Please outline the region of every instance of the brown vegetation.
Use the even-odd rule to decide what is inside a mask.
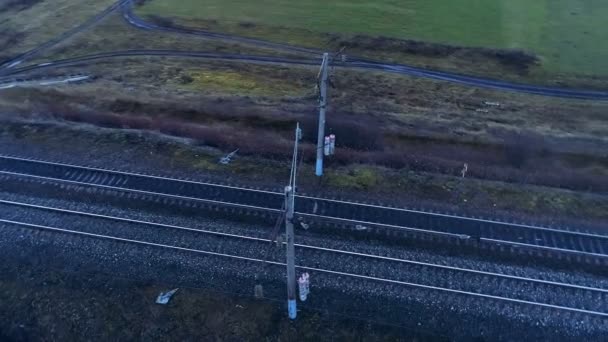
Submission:
[[[438,137],[418,136],[384,127],[372,118],[330,108],[327,124],[327,132],[337,134],[338,153],[328,161],[328,165],[343,166],[354,164],[373,164],[398,169],[454,175],[458,175],[464,163],[469,165],[468,177],[516,183],[534,184],[574,190],[590,191],[600,193],[608,192],[608,185],[603,174],[593,170],[595,166],[608,169],[608,159],[604,158],[550,151],[539,136],[529,133],[521,133],[505,138],[506,144],[483,142],[468,142]],[[47,98],[48,102],[40,107],[44,112],[50,112],[54,117],[70,121],[89,123],[103,127],[148,130],[174,136],[193,139],[199,144],[226,150],[239,148],[241,154],[285,159],[289,158],[293,128],[298,121],[304,129],[304,157],[306,161],[313,161],[316,141],[316,116],[309,114],[315,111],[314,106],[280,108],[261,106],[251,99],[240,97],[231,97],[202,100],[196,103],[181,103],[166,101],[162,104],[141,102],[126,98],[117,99],[95,109],[85,111],[74,104],[85,103],[86,99],[71,97],[57,91],[48,91],[36,96],[39,100]]]
[[[436,43],[414,40],[383,37],[373,37],[361,35],[357,35],[351,38],[344,38],[334,34],[332,42],[345,47],[358,49],[396,53],[395,52],[434,58],[443,58],[451,56],[456,56],[467,59],[476,59],[485,58],[494,60],[505,66],[515,69],[520,72],[527,71],[530,67],[539,62],[539,58],[533,54],[520,50],[496,49],[477,47],[465,47],[446,44]]]
[[[330,166],[348,166],[352,164],[371,164],[395,169],[458,176],[465,162],[469,167],[467,178],[531,184],[602,193],[608,192],[608,163],[601,140],[608,128],[601,119],[606,107],[596,103],[559,100],[507,93],[500,93],[431,81],[335,68],[332,72],[333,85],[326,131],[337,135],[338,153],[327,161]],[[89,71],[104,76],[92,84],[55,90],[44,88],[25,90],[5,90],[4,103],[11,103],[25,113],[35,111],[72,121],[87,122],[106,127],[142,129],[196,140],[199,144],[229,150],[239,148],[242,154],[289,159],[295,122],[300,122],[304,131],[305,160],[312,161],[316,142],[317,111],[314,87],[316,68],[291,68],[233,63],[207,62],[203,65],[197,60],[154,59],[142,64],[138,59],[124,59],[120,68],[112,68],[110,61],[89,66]],[[222,88],[195,80],[200,74],[221,79],[223,71],[256,80],[257,94],[234,96],[235,92],[241,93],[237,78],[223,83]],[[296,95],[276,94],[277,83],[281,87],[293,87]],[[500,102],[498,107],[483,106],[485,100]],[[59,74],[70,71],[55,70]]]

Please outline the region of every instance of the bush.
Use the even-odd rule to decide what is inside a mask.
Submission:
[[[505,145],[505,157],[509,164],[517,169],[521,169],[525,164],[527,160],[529,155],[529,150],[522,144],[517,142],[511,144]]]
[[[8,29],[0,34],[0,51],[7,49],[14,45],[20,41],[25,40],[26,34],[9,29]],[[8,56],[5,58],[0,58],[0,61],[4,60],[8,60],[14,56]]]
[[[344,188],[348,188],[360,190],[365,190],[370,188],[376,185],[380,181],[377,171],[371,168],[359,166],[348,171],[348,173],[340,173],[339,175],[331,173],[328,174],[328,182],[334,185]]]
[[[328,132],[337,134],[338,148],[335,155],[326,159],[327,165],[333,167],[367,164],[385,166],[391,168],[459,176],[464,162],[469,164],[468,177],[539,185],[594,192],[608,192],[608,186],[603,173],[608,164],[604,159],[587,156],[552,152],[550,144],[531,132],[504,132],[493,134],[503,142],[494,144],[475,142],[467,142],[437,137],[422,137],[387,131],[378,131],[375,127],[383,127],[369,119],[360,119],[360,115],[344,112],[330,112],[328,116]],[[274,108],[251,106],[249,100],[225,98],[221,101],[182,104],[167,103],[162,106],[142,100],[116,100],[111,108],[130,114],[118,114],[101,111],[85,112],[77,107],[78,99],[56,90],[44,90],[31,89],[6,91],[8,96],[24,101],[32,97],[42,102],[36,113],[53,113],[54,117],[77,122],[84,122],[111,128],[127,128],[158,131],[165,134],[192,139],[201,144],[226,150],[240,149],[239,153],[287,160],[291,157],[294,121],[301,121],[304,130],[303,157],[306,162],[311,163],[315,161],[317,121],[310,108],[300,108],[303,114],[287,115],[281,110]],[[134,109],[142,114],[131,114]]]
[[[360,151],[375,151],[382,150],[384,146],[382,135],[378,129],[378,125],[371,122],[363,122],[359,121],[355,122],[356,114],[333,113],[329,113],[327,117],[325,134],[328,135],[332,134],[336,135],[336,147],[340,149],[350,149]],[[317,144],[318,121],[317,117],[309,116],[301,119],[300,122],[303,131],[309,133],[304,135],[305,141],[313,144]],[[293,127],[293,122],[289,121],[289,127]]]
[[[149,15],[148,17],[152,23],[162,27],[173,27],[174,25],[174,21],[168,18],[156,15]]]
[[[510,165],[520,170],[527,162],[530,157],[535,154],[546,154],[550,152],[545,147],[545,143],[542,137],[530,134],[519,132],[513,132],[504,134],[504,154],[507,161]]]
[[[4,12],[10,10],[21,11],[30,8],[39,3],[43,1],[44,0],[5,0],[0,3],[0,12]]]
[[[238,25],[242,28],[246,28],[250,29],[256,27],[256,24],[252,22],[246,22],[248,21],[242,22],[244,21],[241,22],[240,21]]]
[[[135,0],[134,3],[135,5],[139,6],[143,5],[149,1],[150,0]]]
[[[374,37],[361,35],[357,35],[349,39],[335,38],[334,43],[350,48],[369,50],[379,50],[393,52],[398,52],[422,56],[438,58],[450,56],[458,53],[468,55],[474,57],[475,55],[492,59],[506,66],[515,68],[521,70],[526,70],[531,66],[539,61],[538,57],[522,50],[510,49],[494,49],[479,47],[466,47],[437,43],[405,39],[399,39],[380,36]]]
[[[194,80],[190,75],[184,74],[182,75],[181,75],[179,79],[181,84],[189,84],[193,82]]]

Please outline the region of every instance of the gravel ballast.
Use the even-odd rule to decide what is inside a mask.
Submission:
[[[301,308],[319,310],[426,331],[455,340],[487,339],[492,340],[544,340],[601,341],[608,331],[608,319],[592,315],[486,299],[418,287],[325,273],[312,270],[312,293]],[[102,274],[156,284],[214,289],[251,297],[255,285],[263,285],[265,297],[282,302],[285,296],[285,271],[283,266],[186,251],[139,245],[19,226],[3,222],[0,226],[0,253],[6,265],[20,265],[29,269],[51,269],[72,274]],[[168,205],[151,197],[126,195],[42,182],[15,182],[9,177],[2,177],[0,199],[121,217],[265,239],[271,235],[273,217],[242,217],[231,211],[213,213],[187,203]],[[432,248],[433,240],[424,246],[416,241],[400,243],[352,237],[321,226],[308,230],[298,229],[296,243],[464,268],[608,289],[608,278],[596,268],[591,272],[557,260],[549,264],[525,256],[509,259],[494,255],[470,254],[456,245]],[[387,260],[370,261],[362,257],[310,251],[299,247],[297,263],[312,268],[320,268],[513,297],[529,300],[582,307],[607,312],[605,294],[578,295],[574,290],[523,284],[516,281],[491,281],[450,271],[436,272],[431,269]],[[264,241],[242,241],[237,239],[166,228],[55,213],[38,209],[23,209],[0,203],[0,218],[108,235],[259,259],[266,258],[279,262],[283,260],[283,250]],[[71,146],[64,151],[8,143],[10,137],[3,135],[0,140],[7,143],[5,153],[36,157],[43,159],[173,176],[190,177],[193,171],[166,165],[167,157],[162,155],[138,156],[138,147],[118,153],[102,146],[94,148]],[[209,178],[229,184],[233,179]]]
[[[587,315],[562,312],[519,305],[504,304],[494,300],[474,299],[467,296],[449,294],[404,286],[380,284],[376,282],[313,272],[313,295],[306,305],[344,312],[355,311],[362,317],[372,318],[380,313],[385,320],[411,327],[421,325],[451,336],[473,336],[481,332],[495,336],[506,336],[514,334],[514,329],[504,330],[505,322],[523,327],[532,324],[545,334],[556,330],[563,337],[585,336],[591,338],[605,329],[606,320]],[[3,224],[5,252],[16,246],[24,247],[18,255],[27,259],[26,246],[54,254],[49,260],[62,260],[62,267],[70,268],[69,264],[76,261],[75,269],[92,268],[94,272],[103,272],[128,276],[137,275],[138,279],[167,282],[165,267],[170,270],[174,280],[181,284],[195,284],[250,293],[256,282],[263,282],[266,296],[281,299],[284,291],[282,267],[262,267],[257,263],[243,261],[235,262],[224,258],[151,248],[54,233],[45,233]],[[202,249],[222,252],[238,250],[240,255],[262,258],[268,244],[246,244],[208,237],[194,239],[197,233],[176,236],[171,230],[137,228],[132,224],[119,224],[98,219],[71,219],[37,210],[17,210],[6,205],[0,207],[2,218],[66,227],[77,226],[91,232],[107,234],[124,230],[134,238],[170,242],[174,245],[186,245]],[[267,234],[270,227],[193,217],[170,216],[104,206],[97,203],[70,202],[65,200],[28,198],[18,194],[2,193],[0,199],[9,200],[176,225],[263,237]],[[454,257],[448,258],[421,252],[381,246],[366,247],[362,244],[303,235],[296,242],[377,254],[424,260],[434,257],[435,263],[452,265],[455,261],[469,268],[508,272],[510,267]],[[369,272],[369,265],[356,263],[353,259],[313,260],[318,256],[302,254],[297,263],[329,265],[352,272]],[[580,279],[588,285],[605,286],[607,280],[595,277],[563,273],[564,279],[578,284]],[[437,279],[431,274],[420,273],[414,277],[419,281],[449,285],[454,279]],[[404,270],[387,268],[382,263],[375,267],[376,276],[398,276]],[[561,276],[548,270],[536,270],[532,268],[519,272],[536,277],[541,273],[557,279]],[[529,288],[531,299],[547,298],[547,293]],[[478,321],[482,317],[489,322],[480,329],[479,325],[467,326],[466,321]],[[280,261],[281,254],[274,250],[270,255]],[[405,312],[410,313],[409,319],[402,319]],[[598,301],[600,309],[606,301]]]

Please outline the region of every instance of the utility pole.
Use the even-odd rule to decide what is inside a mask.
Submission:
[[[287,284],[288,306],[288,314],[290,319],[295,319],[297,314],[296,301],[296,284],[295,261],[294,232],[293,220],[294,212],[293,204],[292,204],[294,197],[294,190],[291,186],[287,186],[285,189],[286,198],[285,196],[287,210],[286,217],[286,224],[287,246],[286,250],[287,268]]]
[[[295,200],[298,153],[298,144],[301,137],[301,131],[298,123],[295,134],[295,140],[291,171],[290,181],[289,185],[285,187],[286,233],[286,254],[287,276],[288,314],[290,319],[295,319],[297,315],[296,298],[296,283],[295,260],[294,231],[294,224],[293,226]]]
[[[325,135],[325,121],[327,101],[328,72],[329,57],[329,53],[324,53],[321,67],[319,75],[319,115],[318,138],[317,150],[316,169],[316,176],[323,176],[323,161],[325,142],[324,143]]]

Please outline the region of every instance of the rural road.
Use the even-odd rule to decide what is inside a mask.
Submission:
[[[555,97],[594,100],[608,100],[608,92],[554,88],[512,83],[427,70],[423,71],[417,68],[402,65],[352,61],[344,63],[336,63],[335,66],[343,68],[372,70],[425,78],[478,87]],[[4,71],[4,78],[18,75],[25,72],[38,71],[68,66],[81,65],[114,58],[127,57],[168,57],[197,58],[211,60],[222,60],[249,63],[306,65],[317,65],[321,63],[321,58],[292,58],[269,56],[233,54],[170,50],[123,50],[89,55],[59,60]]]
[[[349,62],[340,64],[340,66],[377,70],[455,83],[472,86],[502,90],[512,91],[556,97],[602,100],[608,99],[608,92],[604,91],[584,90],[540,86],[514,83],[510,82],[457,74],[448,72],[436,71],[403,64],[389,63],[368,59],[349,56]],[[122,6],[123,16],[128,23],[137,28],[147,30],[154,30],[199,36],[211,39],[229,40],[235,42],[242,43],[294,52],[311,54],[320,57],[324,51],[300,47],[287,44],[276,43],[263,40],[188,28],[163,26],[146,21],[134,13],[132,1]]]
[[[249,63],[283,64],[302,65],[315,65],[320,64],[322,51],[256,39],[187,28],[167,27],[148,22],[133,13],[131,0],[119,0],[111,6],[81,25],[27,52],[6,61],[0,65],[0,79],[5,79],[25,72],[51,69],[62,66],[67,66],[91,63],[101,60],[122,57],[136,57],[155,56],[200,58],[212,60],[228,60]],[[199,36],[209,39],[226,40],[258,46],[300,53],[309,54],[311,58],[289,58],[273,56],[230,54],[190,51],[166,50],[128,50],[100,53],[53,61],[19,68],[14,68],[31,57],[88,28],[98,22],[118,8],[122,10],[123,17],[131,25],[139,29],[151,31],[162,31]],[[424,78],[482,88],[554,97],[591,100],[608,100],[608,91],[604,91],[550,87],[517,83],[426,69],[403,64],[387,63],[354,57],[349,57],[348,62],[338,62],[333,65],[344,68],[361,69],[379,71]]]
[[[4,61],[0,64],[0,77],[4,74],[6,69],[10,69],[24,62],[28,59],[57,44],[89,28],[100,21],[115,10],[130,2],[130,0],[119,0],[101,12],[80,25],[71,29],[56,37],[28,51],[18,55],[8,60]]]

